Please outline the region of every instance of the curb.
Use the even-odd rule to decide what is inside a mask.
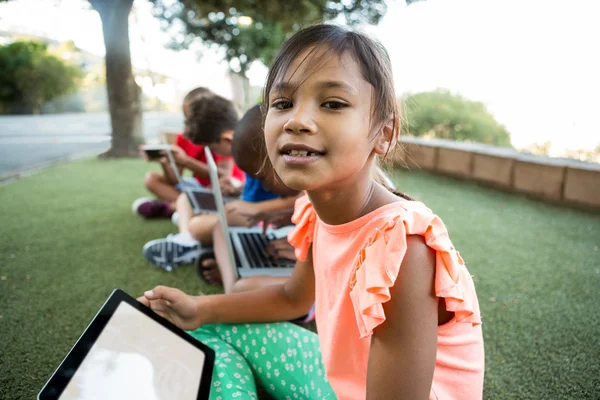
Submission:
[[[5,186],[22,178],[34,175],[53,166],[64,164],[77,160],[90,157],[97,156],[105,151],[91,151],[72,154],[56,158],[16,170],[14,170],[6,174],[0,174],[0,187]]]

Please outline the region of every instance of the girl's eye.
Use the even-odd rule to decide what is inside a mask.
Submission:
[[[337,101],[330,101],[323,103],[321,106],[328,109],[337,110],[347,107],[347,104]]]
[[[286,100],[277,100],[272,103],[271,107],[276,109],[283,110],[291,107],[292,105],[292,103],[290,101]]]

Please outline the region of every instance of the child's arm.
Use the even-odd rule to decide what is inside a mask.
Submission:
[[[434,292],[435,262],[435,252],[427,246],[421,236],[408,236],[407,241],[407,250],[401,265],[400,271],[394,286],[390,291],[391,300],[383,304],[386,320],[374,330],[371,340],[367,378],[367,399],[429,399],[436,359],[438,315],[438,300]]]
[[[293,197],[278,198],[257,202],[235,201],[226,205],[226,209],[228,213],[241,215],[247,218],[251,223],[255,223],[256,218],[255,217],[260,214],[266,214],[281,210],[292,209],[298,196]]]
[[[176,185],[178,182],[177,178],[171,166],[171,164],[166,156],[160,158],[159,162],[163,170],[163,173],[166,178],[172,185]],[[181,176],[182,169],[181,171],[181,168],[179,172]]]
[[[303,262],[298,261],[293,271],[292,277],[284,284],[271,285],[249,292],[221,295],[199,296],[190,296],[177,289],[159,286],[145,293],[138,300],[160,315],[169,320],[182,329],[193,330],[204,324],[222,323],[276,322],[298,318],[308,313],[314,301],[314,275],[310,249],[307,260]]]
[[[207,164],[200,161],[194,158],[189,156],[182,151],[183,154],[179,154],[177,157],[174,153],[176,163],[184,168],[191,170],[193,174],[209,180],[209,172]]]

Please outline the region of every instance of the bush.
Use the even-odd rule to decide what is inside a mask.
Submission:
[[[408,125],[404,133],[416,136],[442,138],[460,141],[469,141],[501,146],[510,146],[510,135],[504,126],[498,123],[482,103],[468,100],[459,95],[453,94],[446,90],[439,89],[431,92],[424,92],[410,95],[402,100]]]
[[[0,113],[39,113],[43,103],[56,97],[70,93],[76,89],[78,80],[82,75],[81,69],[66,63],[61,59],[49,53],[46,44],[35,41],[16,41],[6,45],[0,46],[0,102]]]

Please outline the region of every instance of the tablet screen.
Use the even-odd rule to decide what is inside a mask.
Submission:
[[[114,313],[104,328],[59,398],[61,400],[101,400],[108,399],[121,400],[197,399],[205,354],[199,349],[178,336],[125,302],[120,302]]]

